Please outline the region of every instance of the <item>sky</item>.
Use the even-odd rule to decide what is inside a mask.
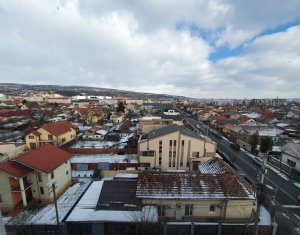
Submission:
[[[0,82],[7,83],[66,85],[79,85],[118,89],[141,92],[159,93],[199,98],[300,98],[300,0],[254,0],[250,1],[230,0],[142,0],[22,0],[18,1],[0,0]]]

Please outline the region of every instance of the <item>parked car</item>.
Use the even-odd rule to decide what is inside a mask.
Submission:
[[[240,150],[240,148],[239,144],[231,142],[230,145],[231,148],[235,150]]]
[[[258,165],[261,166],[263,162],[261,158],[259,157],[255,157],[254,159],[253,157],[253,162]]]

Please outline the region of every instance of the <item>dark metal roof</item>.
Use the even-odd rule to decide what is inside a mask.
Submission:
[[[161,115],[161,118],[164,119],[171,119],[177,121],[182,121],[183,119],[182,115],[166,115],[165,114]]]
[[[160,136],[170,133],[178,131],[180,131],[180,133],[185,135],[200,139],[202,139],[201,137],[194,132],[184,127],[179,126],[175,124],[171,125],[169,125],[161,128],[159,129],[154,130],[148,133],[148,139],[154,138]]]
[[[136,199],[136,194],[137,180],[130,180],[110,180],[104,181],[102,188],[101,193],[99,197],[96,209],[99,210],[109,210],[128,211],[141,210],[141,199]]]

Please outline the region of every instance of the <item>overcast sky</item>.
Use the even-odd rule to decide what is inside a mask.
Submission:
[[[162,93],[202,98],[262,98],[266,97],[277,98],[300,97],[300,0],[253,0],[249,1],[233,0],[116,0],[0,0],[0,82],[10,82],[34,84],[81,85],[157,93]]]

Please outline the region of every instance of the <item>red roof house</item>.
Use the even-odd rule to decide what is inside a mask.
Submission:
[[[32,150],[20,156],[19,156],[11,161],[19,163],[25,166],[41,172],[47,173],[47,174],[52,172],[53,171],[65,162],[70,159],[72,155],[66,151],[59,148],[53,145],[49,144],[45,144],[40,147],[40,148]]]

